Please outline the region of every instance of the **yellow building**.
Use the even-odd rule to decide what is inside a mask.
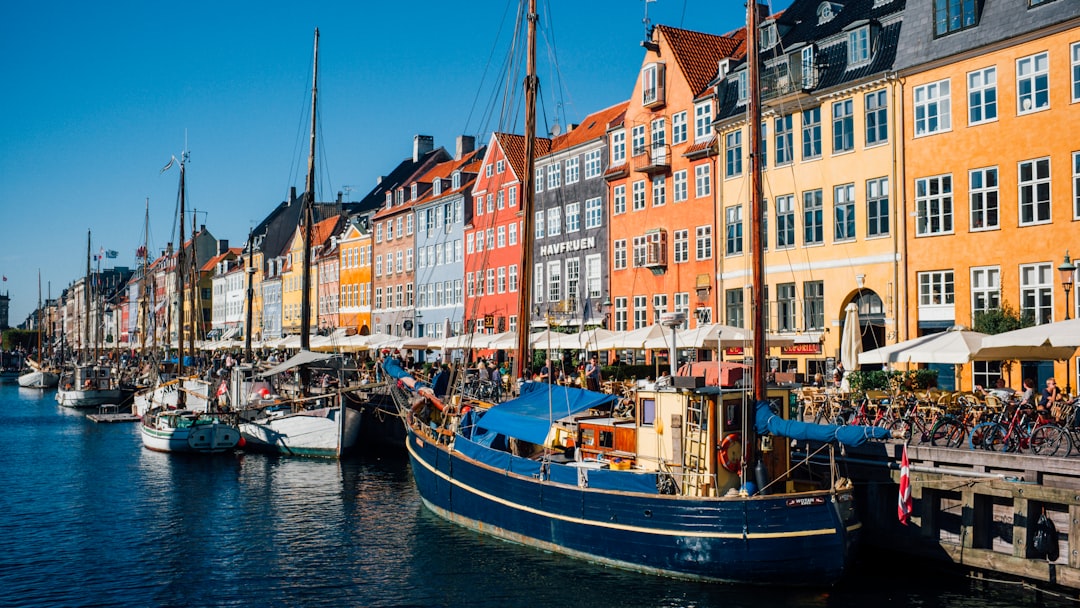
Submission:
[[[858,306],[864,350],[896,341],[896,319],[901,304],[895,296],[903,275],[897,256],[902,237],[897,231],[895,207],[899,150],[897,130],[898,84],[890,75],[903,12],[896,4],[862,0],[842,4],[797,2],[781,15],[764,20],[760,26],[763,123],[761,129],[763,167],[765,271],[768,290],[766,329],[787,338],[792,345],[771,349],[776,370],[809,380],[816,373],[828,374],[839,353],[845,309],[852,302]],[[720,190],[716,247],[720,262],[718,303],[721,323],[748,327],[753,312],[747,288],[751,284],[748,94],[747,64],[743,62],[721,63],[717,90],[716,125],[718,153],[714,170]],[[738,348],[725,353],[730,358],[743,356]]]
[[[1058,270],[1070,248],[1074,256],[1080,255],[1080,119],[1080,22],[1075,3],[1034,1],[1003,4],[978,11],[951,5],[950,18],[905,29],[898,62],[904,109],[904,215],[908,247],[905,261],[907,314],[901,318],[902,338],[911,338],[955,325],[974,327],[977,313],[1005,306],[1041,324],[1077,316],[1076,301],[1067,303]],[[1045,379],[1056,374],[1063,387],[1066,365],[1031,361],[1005,374],[1007,382],[1019,390],[1022,378],[1033,378],[1041,388]],[[966,368],[960,386],[991,385],[1000,373],[999,362],[976,363]],[[908,3],[907,11],[929,9],[931,0]],[[1076,373],[1070,369],[1071,386],[1076,387]],[[951,379],[951,368],[938,373]]]

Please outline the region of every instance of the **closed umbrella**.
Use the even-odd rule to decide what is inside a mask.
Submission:
[[[847,305],[845,311],[845,317],[840,346],[840,358],[845,370],[857,370],[859,365],[859,356],[862,352],[862,336],[857,304],[852,302]]]

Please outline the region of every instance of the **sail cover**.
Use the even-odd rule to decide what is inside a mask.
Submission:
[[[288,370],[299,366],[327,360],[337,356],[333,353],[317,353],[309,351],[301,351],[289,359],[259,374],[260,377],[268,377]]]
[[[785,420],[772,412],[767,401],[759,401],[756,408],[755,427],[758,433],[784,437],[799,440],[811,440],[825,442],[836,441],[846,446],[855,447],[872,439],[881,440],[889,438],[891,433],[888,429],[873,426],[855,425],[840,426],[828,424],[817,424],[791,420]]]
[[[597,392],[539,382],[527,382],[522,385],[520,397],[495,406],[486,412],[477,424],[481,429],[538,444],[544,444],[553,421],[591,409],[609,405],[618,400],[616,396]]]

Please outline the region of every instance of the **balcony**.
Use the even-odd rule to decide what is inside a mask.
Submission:
[[[663,274],[667,268],[667,234],[665,230],[660,229],[649,231],[646,235],[647,241],[645,245],[645,258],[643,266],[647,268],[655,275]]]
[[[634,171],[645,173],[651,175],[670,171],[670,146],[662,144],[653,144],[641,148],[635,149],[632,160]]]

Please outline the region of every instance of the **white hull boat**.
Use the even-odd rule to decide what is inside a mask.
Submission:
[[[233,449],[241,445],[241,435],[235,426],[221,421],[218,417],[188,410],[179,410],[155,409],[144,416],[140,426],[142,440],[144,447],[154,451],[187,453],[217,453]]]

